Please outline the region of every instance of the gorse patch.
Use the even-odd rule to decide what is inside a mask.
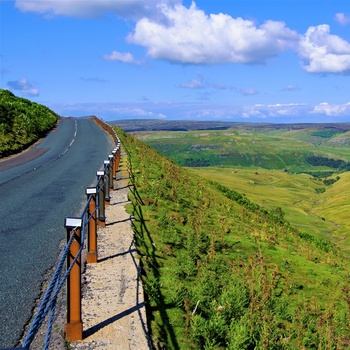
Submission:
[[[130,175],[130,203],[128,210],[134,216],[133,224],[136,243],[141,262],[143,282],[148,313],[148,323],[155,349],[347,349],[350,345],[349,313],[350,291],[348,271],[348,260],[327,240],[314,238],[295,229],[285,220],[282,208],[270,211],[254,203],[244,196],[217,183],[208,181],[184,169],[132,136],[116,128],[127,156],[126,165]]]

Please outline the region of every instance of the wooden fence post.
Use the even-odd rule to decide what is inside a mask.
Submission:
[[[99,180],[98,185],[98,195],[97,193],[98,199],[98,226],[105,226],[105,188],[106,186],[104,178],[105,176],[105,172],[103,171],[97,171],[97,176]]]
[[[113,152],[112,150],[113,158],[113,166],[112,168],[113,178],[116,179],[116,171],[117,173],[116,167],[116,163],[117,159],[116,158],[117,148],[114,148]]]
[[[66,340],[73,341],[82,340],[83,329],[81,311],[81,257],[79,256],[72,268],[67,279],[67,313],[66,336]],[[69,267],[78,253],[81,245],[81,237],[82,219],[75,217],[67,217],[65,220],[65,226],[67,230],[67,242],[74,233],[74,237],[67,258],[67,267]]]
[[[91,199],[88,206],[88,216],[90,219],[88,225],[88,242],[87,263],[97,263],[98,256],[97,249],[97,226],[96,203],[96,195],[97,191],[96,187],[90,187],[86,189],[86,193],[89,200],[90,195]]]
[[[120,147],[120,143],[118,143],[117,156],[116,166],[116,170],[117,172],[120,162],[121,152]]]
[[[114,176],[113,172],[114,164],[114,157],[112,153],[110,156],[109,154],[109,162],[110,160],[109,169],[109,173],[110,171],[109,178],[109,186],[110,190],[114,191],[114,184],[113,180]]]
[[[105,178],[106,176],[105,183],[105,192],[106,190],[105,197],[105,204],[106,206],[110,205],[110,187],[109,185],[110,181],[109,179],[111,175],[110,166],[110,162],[109,160],[105,160],[104,162],[105,172]]]

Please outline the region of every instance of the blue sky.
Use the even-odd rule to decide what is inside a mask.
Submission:
[[[0,0],[0,51],[1,75],[0,88],[11,90],[14,94],[45,105],[64,116],[77,116],[96,115],[107,121],[131,118],[146,118],[284,123],[317,122],[350,122],[350,5],[348,0],[199,0],[195,2],[176,0]]]

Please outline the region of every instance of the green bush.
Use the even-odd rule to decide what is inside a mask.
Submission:
[[[4,90],[0,89],[0,158],[21,151],[42,137],[56,125],[59,116],[48,108],[42,105],[30,101],[26,99],[17,97],[8,90]]]

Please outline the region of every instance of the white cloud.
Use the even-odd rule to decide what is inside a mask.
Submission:
[[[161,59],[177,63],[198,64],[231,63],[265,63],[268,59],[277,55],[293,45],[298,37],[297,33],[287,28],[283,22],[269,21],[258,27],[252,21],[232,17],[223,13],[207,15],[193,4],[188,8],[179,4],[172,7],[166,6],[162,7],[164,17],[167,21],[156,21],[149,18],[143,18],[137,22],[133,33],[128,36],[128,42],[146,47],[149,56],[155,59]]]
[[[265,111],[261,111],[260,108],[257,108],[253,106],[245,106],[243,109],[242,113],[242,117],[246,119],[255,118],[261,119],[265,119],[266,118],[266,114]]]
[[[203,82],[197,79],[192,79],[191,81],[182,83],[181,82],[180,87],[192,89],[197,89],[206,87],[205,86]]]
[[[118,61],[124,63],[134,64],[139,65],[141,64],[141,62],[135,59],[132,54],[128,52],[124,53],[122,53],[117,51],[113,51],[110,55],[103,55],[103,57],[105,60],[114,61]]]
[[[144,102],[142,103],[81,103],[65,105],[57,104],[50,106],[57,113],[61,115],[72,115],[76,116],[89,115],[95,115],[103,117],[110,116],[115,119],[142,118],[142,119],[151,118],[162,119],[166,118],[165,108],[161,108],[156,104],[148,102]]]
[[[346,25],[350,24],[350,15],[346,15],[343,13],[337,13],[335,16],[335,20],[340,24],[345,26]]]
[[[159,8],[166,4],[169,6],[181,2],[181,0],[86,0],[88,1],[77,0],[15,0],[15,6],[23,12],[34,12],[39,13],[47,17],[52,17],[61,15],[82,18],[93,18],[98,17],[107,13],[114,13],[123,18],[128,18],[139,19],[145,17],[159,17]]]
[[[290,48],[296,48],[299,55],[303,61],[303,68],[310,73],[342,73],[350,71],[350,43],[338,36],[330,34],[329,26],[325,24],[314,27],[310,27],[304,35],[300,35],[295,31],[287,28],[284,22],[268,20],[259,27],[255,22],[238,17],[234,18],[229,15],[221,13],[208,15],[197,7],[194,1],[189,8],[183,5],[181,0],[89,0],[84,2],[82,7],[82,0],[15,0],[16,7],[24,12],[36,12],[48,17],[52,17],[60,15],[76,17],[96,17],[108,13],[113,13],[120,17],[137,21],[134,30],[127,38],[129,42],[145,47],[149,56],[154,59],[159,59],[182,64],[208,64],[231,63],[262,64]],[[122,53],[114,51],[109,55],[104,55],[105,59],[114,60],[126,63],[141,64],[129,53]],[[350,23],[350,16],[343,13],[337,13],[335,18],[340,24],[345,25]]]
[[[327,102],[323,102],[318,105],[316,105],[310,113],[317,114],[323,114],[327,116],[337,116],[335,117],[344,116],[349,116],[350,114],[350,102],[344,104],[336,105],[331,105]]]
[[[27,79],[22,78],[15,81],[8,81],[7,84],[8,87],[14,90],[20,91],[23,95],[28,96],[38,96],[39,94],[39,90],[33,87],[31,83],[26,80]]]
[[[350,43],[335,35],[330,34],[330,30],[329,25],[324,24],[322,25],[309,27],[305,35],[301,36],[299,47],[299,55],[304,61],[304,69],[310,73],[344,73],[350,70]]]
[[[126,117],[140,118],[144,119],[145,118],[152,118],[163,119],[167,117],[164,114],[160,113],[156,113],[152,111],[143,108],[135,107],[116,107],[111,109],[112,112],[122,115]]]
[[[291,116],[299,117],[304,115],[310,111],[309,105],[297,103],[283,104],[276,103],[278,104],[262,105],[264,104],[257,104],[253,106],[244,106],[242,115],[245,118],[254,118],[263,119],[270,118],[274,119],[282,117],[293,117]]]

